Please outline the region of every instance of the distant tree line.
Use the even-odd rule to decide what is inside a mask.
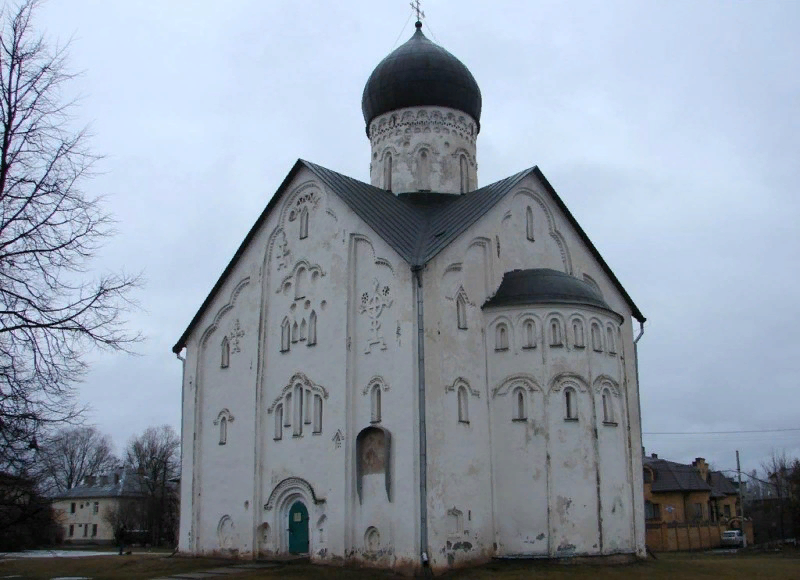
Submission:
[[[800,458],[787,456],[786,452],[773,452],[770,458],[762,463],[761,468],[748,473],[745,503],[745,517],[753,520],[754,538],[756,543],[761,543],[796,538],[800,531]]]

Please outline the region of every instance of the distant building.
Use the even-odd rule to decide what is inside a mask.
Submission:
[[[738,493],[732,482],[722,472],[710,471],[705,459],[699,457],[691,464],[682,464],[658,458],[655,453],[643,460],[645,515],[647,523],[663,522],[668,523],[713,522],[728,521],[736,517],[738,512]]]
[[[88,543],[112,543],[115,538],[115,521],[125,525],[127,530],[132,533],[138,530],[142,510],[147,494],[142,477],[131,470],[121,468],[110,473],[97,476],[88,476],[77,486],[55,497],[52,504],[55,511],[57,520],[63,528],[63,537],[65,542]]]

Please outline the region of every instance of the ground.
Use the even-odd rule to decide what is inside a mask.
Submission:
[[[448,573],[442,577],[451,580],[520,580],[534,577],[538,580],[616,580],[621,579],[664,580],[678,578],[685,580],[783,579],[800,578],[800,551],[793,550],[780,553],[738,554],[683,553],[658,555],[658,559],[627,565],[564,564],[539,561],[500,561],[476,568]],[[232,561],[204,558],[169,558],[161,554],[135,554],[130,556],[105,556],[82,558],[58,558],[10,560],[0,562],[0,578],[44,579],[75,576],[97,579],[126,580],[144,580],[192,571],[206,570],[231,565]],[[291,563],[271,568],[244,570],[240,573],[226,576],[232,580],[276,579],[365,580],[373,578],[399,578],[386,572],[315,566],[299,563]]]

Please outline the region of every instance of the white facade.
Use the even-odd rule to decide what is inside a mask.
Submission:
[[[352,562],[407,571],[426,565],[441,570],[498,557],[555,557],[645,553],[640,419],[632,321],[645,319],[537,168],[477,190],[477,119],[446,106],[403,107],[366,120],[371,144],[370,186],[299,160],[262,214],[174,350],[184,354],[180,551],[191,554],[220,554],[253,557],[307,550],[313,562]],[[558,299],[492,304],[507,273],[544,269],[596,294],[598,304]],[[426,206],[449,218],[436,223]]]

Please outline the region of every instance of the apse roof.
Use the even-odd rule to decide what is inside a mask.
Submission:
[[[482,308],[542,303],[554,303],[586,305],[611,310],[597,289],[585,282],[573,276],[556,270],[545,268],[517,270],[506,272],[496,293],[484,303]]]
[[[406,107],[419,106],[440,106],[452,108],[467,113],[477,122],[479,131],[482,102],[480,90],[472,74],[462,62],[446,50],[425,37],[418,21],[417,29],[410,39],[383,59],[372,72],[364,88],[362,99],[362,109],[368,132],[370,122],[381,114]]]
[[[172,349],[177,354],[184,347],[189,335],[228,277],[261,225],[279,201],[298,171],[304,168],[308,169],[393,248],[413,268],[422,267],[491,209],[526,176],[533,175],[544,185],[566,218],[628,304],[635,318],[644,323],[645,318],[583,230],[539,169],[533,167],[471,192],[459,195],[434,193],[411,193],[397,195],[307,161],[298,160],[249,232],[185,331]]]

